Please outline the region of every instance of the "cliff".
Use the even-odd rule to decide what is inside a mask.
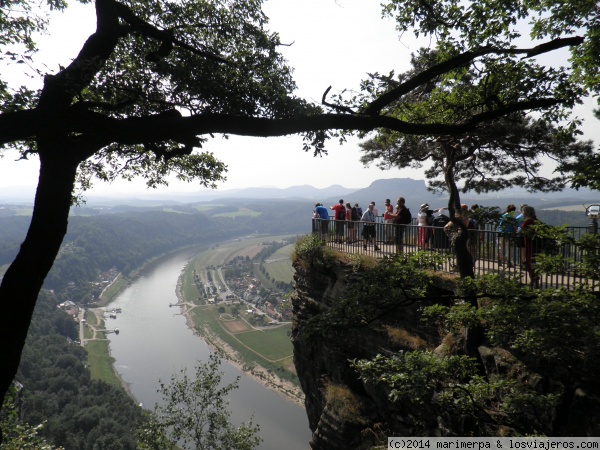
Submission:
[[[554,310],[555,318],[546,308],[555,300],[540,297],[531,291],[512,291],[505,284],[503,296],[478,296],[479,308],[471,308],[462,300],[459,279],[417,267],[410,260],[377,262],[333,253],[326,248],[305,242],[299,244],[294,260],[296,289],[292,297],[295,318],[292,336],[295,365],[306,397],[305,404],[313,436],[310,447],[315,450],[358,449],[387,444],[387,436],[504,436],[529,435],[597,436],[600,432],[600,398],[596,377],[600,342],[597,338],[599,310],[594,296],[585,297],[586,305],[581,308],[567,298],[557,302],[570,310]],[[577,328],[565,328],[536,339],[534,335],[547,327],[556,330],[561,326]],[[540,343],[555,346],[548,351],[538,348]],[[519,337],[527,337],[534,344],[520,343]],[[584,321],[578,326],[572,321]]]

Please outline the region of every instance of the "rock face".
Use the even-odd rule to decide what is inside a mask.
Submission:
[[[351,264],[336,260],[325,265],[295,263],[295,291],[292,297],[295,318],[292,334],[295,366],[306,398],[305,405],[313,435],[310,445],[313,450],[360,449],[388,443],[387,436],[502,436],[517,435],[534,428],[542,435],[597,436],[600,431],[600,403],[596,394],[564,384],[532,371],[508,350],[491,346],[483,338],[475,348],[475,356],[483,376],[493,380],[500,375],[520,384],[533,385],[541,395],[555,395],[554,409],[539,412],[535,418],[523,415],[522,421],[532,421],[532,425],[524,428],[501,417],[495,411],[482,408],[467,414],[455,414],[450,410],[442,408],[434,402],[417,403],[400,399],[390,400],[390,389],[383,384],[365,382],[350,361],[405,351],[428,351],[437,356],[458,355],[468,351],[464,334],[440,334],[440,330],[421,321],[422,307],[438,303],[448,303],[447,296],[452,293],[454,282],[446,277],[436,278],[424,301],[404,303],[392,308],[372,309],[368,319],[349,320],[354,313],[352,302],[346,302],[340,309],[340,301],[362,273]]]

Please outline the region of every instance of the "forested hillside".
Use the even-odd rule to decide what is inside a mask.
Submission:
[[[106,209],[89,216],[71,215],[69,231],[64,241],[59,255],[45,283],[45,288],[61,292],[68,286],[76,285],[79,298],[68,298],[74,301],[84,300],[89,294],[85,287],[101,273],[114,267],[120,272],[127,273],[154,257],[184,246],[195,245],[205,245],[249,234],[272,234],[291,233],[306,234],[310,229],[312,205],[302,202],[292,202],[281,200],[246,200],[242,202],[232,200],[218,204],[194,204],[165,207],[137,208],[120,206]],[[0,220],[0,265],[11,263],[25,234],[30,218],[25,216],[12,215],[5,214]]]
[[[71,300],[79,304],[91,301],[92,283],[101,273],[113,268],[126,274],[154,257],[187,245],[206,245],[250,234],[289,233],[306,234],[310,228],[311,207],[303,202],[291,203],[284,201],[246,201],[242,203],[233,201],[229,204],[209,205],[178,205],[167,207],[141,208],[121,207],[104,209],[90,216],[72,215],[69,229],[58,258],[45,283],[46,288],[55,290],[55,295],[43,290],[38,301],[16,379],[24,386],[25,402],[25,420],[33,426],[48,421],[38,432],[55,445],[70,449],[117,448],[124,450],[135,449],[135,430],[142,419],[142,411],[123,390],[105,383],[91,380],[86,364],[86,350],[74,342],[77,338],[75,321],[56,306],[60,301]],[[0,219],[0,261],[4,264],[10,263],[24,237],[30,218],[25,215],[10,214],[10,207]]]
[[[24,399],[23,408],[25,421],[34,426],[46,422],[37,432],[51,442],[66,449],[87,449],[108,448],[130,450],[136,449],[134,431],[143,418],[141,408],[121,389],[103,382],[91,380],[86,364],[86,350],[72,340],[77,336],[75,323],[70,316],[56,306],[56,299],[46,291],[42,291],[37,303],[32,323],[22,356],[17,379],[24,386]]]

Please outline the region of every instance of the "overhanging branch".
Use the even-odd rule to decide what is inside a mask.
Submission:
[[[504,107],[474,115],[462,122],[455,124],[433,123],[410,123],[388,116],[349,114],[324,114],[282,119],[276,119],[238,116],[222,114],[205,114],[183,117],[176,113],[171,114],[167,112],[151,116],[127,118],[112,118],[93,111],[82,111],[79,107],[61,114],[47,114],[37,110],[0,114],[0,144],[29,139],[42,135],[91,137],[108,145],[112,143],[130,145],[171,140],[185,144],[194,136],[218,133],[246,136],[265,137],[279,136],[337,129],[341,130],[370,131],[381,128],[409,135],[454,136],[473,131],[479,124],[504,116],[513,112],[552,107],[562,102],[552,97],[515,103]]]
[[[572,38],[555,39],[549,42],[530,48],[499,49],[492,47],[485,47],[465,52],[450,59],[421,72],[388,92],[380,96],[368,105],[361,113],[371,115],[379,114],[385,107],[413,90],[419,86],[423,85],[437,77],[457,68],[462,67],[479,57],[490,54],[507,55],[514,55],[523,54],[527,57],[532,57],[564,47],[580,45],[584,41],[584,37],[570,37]]]

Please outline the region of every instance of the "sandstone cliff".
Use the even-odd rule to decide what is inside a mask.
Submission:
[[[295,319],[292,336],[296,369],[306,398],[305,404],[313,437],[310,446],[315,450],[358,449],[387,444],[387,436],[504,436],[528,434],[578,436],[597,436],[600,431],[600,404],[597,381],[585,376],[572,376],[576,369],[557,368],[555,360],[492,345],[485,329],[471,336],[466,333],[422,321],[424,307],[439,304],[447,307],[457,303],[455,294],[458,279],[429,272],[426,279],[407,271],[397,278],[395,274],[401,265],[389,263],[387,269],[379,272],[373,261],[345,261],[342,255],[321,255],[315,250],[309,254],[299,252],[294,262],[296,287],[293,297]],[[389,363],[369,369],[378,376],[368,376],[357,368],[357,361],[376,361],[397,355],[418,356],[419,352],[442,361],[469,354],[475,368],[458,375],[449,375],[453,369],[431,374],[425,366],[412,366],[406,374],[391,372],[411,379],[389,381]],[[595,341],[591,350],[584,348],[586,358],[599,352]]]

